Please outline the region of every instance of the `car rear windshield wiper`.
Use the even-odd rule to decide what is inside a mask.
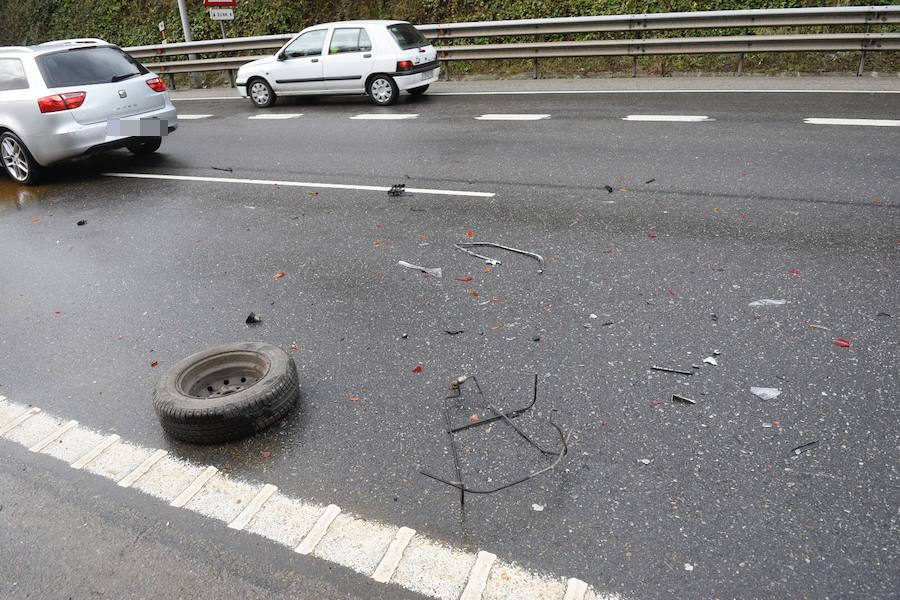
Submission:
[[[120,75],[116,75],[111,78],[110,82],[114,83],[128,79],[141,74],[140,72],[136,72],[127,74]]]

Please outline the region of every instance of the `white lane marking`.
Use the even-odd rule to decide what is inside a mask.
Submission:
[[[118,482],[118,485],[122,487],[129,487],[145,474],[164,456],[168,454],[168,451],[159,449],[155,451],[152,455],[145,460]]]
[[[511,114],[492,113],[488,114],[484,114],[474,118],[477,120],[514,121],[527,121],[548,119],[552,116],[549,114]]]
[[[245,527],[277,489],[277,486],[266,484],[235,519],[228,524],[229,528],[241,530]]]
[[[372,113],[368,114],[361,114],[350,117],[353,120],[405,120],[418,118],[419,114],[391,114]]]
[[[229,523],[259,494],[262,484],[246,482],[226,476],[215,478],[216,469],[167,456],[166,451],[147,448],[120,441],[86,465],[83,471],[100,476],[168,503],[195,483],[202,483],[194,496],[183,506],[187,510]],[[471,577],[470,570],[479,557],[473,552],[461,550],[416,533],[407,545],[390,580],[394,585],[441,600],[458,600]],[[320,541],[315,543],[310,555],[332,564],[339,564],[367,577],[372,576],[398,536],[398,527],[341,513],[332,519]],[[274,492],[243,530],[255,533],[293,550],[307,537],[311,546],[314,540],[309,534],[327,511],[325,506],[289,497]],[[488,600],[510,598],[563,599],[567,581],[560,577],[528,571],[518,566],[496,560],[490,568],[482,598]],[[102,442],[108,441],[110,436],[78,425],[59,438],[64,444],[51,444],[44,453],[69,464]],[[27,449],[58,429],[63,419],[35,408],[34,413],[0,441],[14,442]],[[26,406],[0,401],[3,423],[12,422],[30,411]],[[621,600],[619,594],[598,594],[589,588],[585,599]],[[211,470],[207,484],[196,481]]]
[[[174,102],[181,101],[193,101],[216,100],[245,100],[247,99],[240,96],[213,96],[211,97],[194,97],[172,98],[170,99]]]
[[[113,434],[99,443],[70,465],[75,469],[81,469],[97,457],[103,452],[119,440],[120,436]]]
[[[307,535],[294,551],[306,555],[311,553],[322,538],[326,533],[330,525],[342,510],[337,506],[332,504],[327,506],[325,510]]]
[[[663,122],[696,122],[713,121],[716,119],[712,119],[707,116],[691,115],[629,115],[621,120],[630,121]]]
[[[759,93],[768,94],[775,93],[780,94],[803,93],[852,94],[900,94],[900,90],[838,90],[834,89],[816,90],[802,90],[780,89],[765,90],[753,89],[673,89],[669,90],[539,90],[505,91],[450,92],[429,92],[428,96],[471,96],[536,95],[562,94],[577,95],[585,94],[589,95],[596,94],[682,94],[701,93],[705,94],[724,93]]]
[[[467,584],[459,600],[481,600],[487,581],[491,569],[497,557],[491,553],[483,551],[479,551],[475,563],[472,567]]]
[[[45,448],[48,445],[57,439],[79,423],[75,420],[71,420],[61,426],[55,431],[50,434],[28,449],[32,452],[39,452]]]
[[[900,120],[878,119],[855,119],[833,118],[805,118],[803,122],[807,124],[828,125],[844,125],[867,126],[890,127],[896,127],[900,126]]]
[[[218,473],[217,467],[207,466],[194,481],[169,504],[174,507],[182,507],[189,502],[198,491],[214,476]]]
[[[404,551],[415,534],[415,530],[407,527],[401,527],[397,532],[387,551],[376,568],[372,575],[372,579],[381,583],[388,583],[396,569],[402,558]]]
[[[303,113],[275,113],[271,114],[260,114],[249,116],[248,119],[253,120],[280,120],[293,119],[298,118],[303,116]]]
[[[563,600],[584,600],[587,590],[587,584],[583,581],[576,578],[570,578],[568,581],[566,591]]]
[[[213,116],[212,114],[178,114],[177,117],[178,120],[199,120],[209,118]]]
[[[0,427],[0,435],[3,435],[10,431],[31,417],[41,412],[41,409],[36,407],[32,407],[10,421]]]
[[[303,182],[280,180],[265,180],[176,175],[141,173],[102,173],[103,176],[125,178],[148,179],[218,183],[236,183],[254,185],[334,189],[386,192],[390,190],[390,187],[382,186],[376,186]],[[489,198],[495,197],[495,193],[468,191],[416,188],[406,187],[405,191],[411,193]]]

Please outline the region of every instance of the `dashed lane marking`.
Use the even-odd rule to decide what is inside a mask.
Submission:
[[[707,116],[691,115],[629,115],[622,119],[626,121],[664,122],[703,122],[712,121],[716,120]]]
[[[105,173],[101,174],[108,177],[186,181],[214,183],[223,183],[293,187],[333,189],[385,192],[389,191],[391,187],[360,185],[303,182],[280,180],[266,180],[175,175],[148,173]],[[470,191],[415,188],[406,187],[405,191],[411,193],[470,197],[493,198],[495,193]]]
[[[68,431],[77,425],[79,421],[71,420],[66,423],[40,441],[29,449],[32,452],[39,452],[51,443],[56,440]]]
[[[223,523],[233,529],[247,531],[320,560],[341,565],[381,583],[386,582],[441,600],[622,600],[618,594],[597,594],[581,581],[536,573],[498,560],[492,553],[466,551],[431,540],[407,527],[399,527],[347,514],[334,505],[326,506],[284,496],[273,485],[244,482],[218,472],[214,466],[207,467],[169,456],[166,451],[141,447],[43,412],[39,408],[16,405],[0,397],[0,438],[30,449],[46,444],[41,453],[118,483],[121,487],[144,493]]]
[[[371,113],[367,114],[361,114],[350,117],[353,120],[409,120],[418,118],[419,114],[392,114]]]
[[[900,120],[880,119],[867,119],[845,118],[804,118],[804,124],[829,125],[873,126],[880,127],[896,127],[900,126]]]
[[[209,118],[213,116],[212,114],[178,114],[177,117],[178,120],[200,120]]]
[[[494,113],[490,114],[484,114],[474,118],[477,120],[488,121],[532,121],[548,119],[552,116],[549,114],[507,114]]]
[[[260,114],[249,116],[248,119],[253,120],[280,120],[295,119],[303,116],[303,113],[272,113],[270,114]]]

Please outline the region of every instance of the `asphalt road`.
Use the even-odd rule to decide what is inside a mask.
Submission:
[[[427,96],[380,110],[357,98],[283,101],[268,113],[303,113],[287,120],[249,120],[261,111],[235,99],[178,102],[180,113],[213,116],[183,123],[157,156],[136,160],[123,151],[55,169],[47,184],[31,191],[0,184],[0,394],[249,479],[265,479],[290,494],[417,530],[460,547],[488,550],[529,569],[581,578],[598,590],[633,598],[702,597],[895,597],[898,592],[898,432],[900,128],[808,125],[805,117],[900,119],[896,94],[676,94]],[[196,448],[164,438],[148,400],[156,379],[181,357],[210,345],[244,339],[297,347],[303,393],[301,410],[271,431],[236,444]],[[462,514],[454,491],[418,474],[421,467],[452,477],[452,464],[440,414],[449,379],[475,372],[491,401],[508,408],[528,403],[533,373],[541,379],[537,408],[517,421],[545,444],[555,443],[546,421],[552,408],[571,437],[571,452],[558,471],[494,495],[470,497]],[[475,484],[499,483],[547,463],[508,431],[497,426],[466,435],[464,462]],[[390,198],[383,192],[103,177],[101,172],[143,173],[491,192],[492,198],[420,194]],[[452,247],[469,233],[475,238],[541,253],[548,263],[542,275],[527,257],[497,253],[503,264],[492,269]],[[311,560],[293,568],[313,578],[321,570],[323,597],[351,596]],[[715,120],[692,123],[623,121],[624,116],[703,115]],[[550,114],[539,121],[479,121],[487,113]],[[440,281],[396,266],[398,260],[444,269]],[[349,117],[369,113],[419,115],[402,121],[355,120]],[[750,393],[750,386],[777,387],[783,394],[766,402]],[[3,469],[4,490],[31,485]],[[695,371],[690,377],[649,370],[653,364]],[[110,513],[109,525],[127,530],[126,516]],[[787,300],[780,306],[749,307],[764,298]],[[250,310],[264,317],[256,328],[243,323]],[[162,518],[150,503],[144,508],[158,530]],[[692,398],[695,406],[671,402],[673,392]],[[818,444],[797,455],[791,449],[815,440]],[[701,362],[717,350],[718,367]],[[62,487],[75,475],[59,473]]]

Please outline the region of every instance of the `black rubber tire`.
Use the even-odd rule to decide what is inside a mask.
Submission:
[[[277,95],[268,82],[260,77],[251,78],[247,83],[247,92],[253,105],[258,108],[268,108],[275,104],[277,99]],[[253,96],[252,88],[257,83],[262,84],[267,89],[267,100],[264,102],[258,102]]]
[[[295,363],[284,350],[269,344],[253,342],[221,345],[192,355],[178,362],[159,381],[153,394],[153,407],[165,431],[174,438],[198,444],[214,444],[242,438],[260,432],[281,419],[299,403],[299,382]],[[215,357],[235,352],[255,354],[268,365],[268,370],[255,384],[225,396],[202,398],[189,395],[181,388],[180,379],[192,366]]]
[[[161,147],[162,139],[161,137],[149,137],[147,138],[142,138],[141,141],[129,143],[127,146],[130,152],[137,156],[142,156],[151,154],[157,151]]]
[[[399,89],[393,77],[386,75],[376,75],[371,77],[366,86],[366,92],[372,103],[378,106],[388,106],[394,104],[397,100],[399,96]],[[380,80],[384,80],[388,85],[391,91],[390,97],[384,100],[377,99],[373,93],[373,84]]]
[[[0,159],[0,169],[8,175],[12,181],[21,185],[30,186],[38,184],[43,174],[43,169],[33,157],[27,147],[18,136],[9,131],[5,131],[0,134],[0,145],[7,138],[11,138],[22,150],[24,154],[28,169],[28,176],[23,180],[19,179],[13,175]]]
[[[409,94],[417,96],[424,94],[428,89],[430,85],[419,86],[421,87],[412,88],[407,90]]]

